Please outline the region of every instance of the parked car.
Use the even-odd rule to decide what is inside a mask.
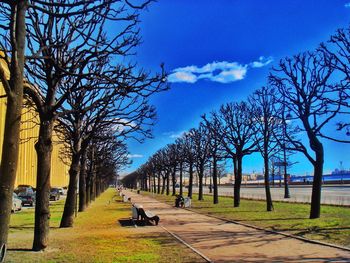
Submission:
[[[22,200],[18,198],[17,194],[15,193],[13,193],[12,203],[12,207],[11,212],[13,213],[17,211],[20,211],[22,208]]]
[[[31,189],[28,190],[24,192],[19,192],[18,194],[18,198],[21,199],[23,207],[25,205],[34,206],[35,204],[35,192]]]
[[[51,188],[50,193],[50,200],[54,200],[55,201],[60,199],[60,195],[59,188]]]
[[[21,192],[27,192],[31,193],[29,192],[35,193],[35,191],[33,187],[29,185],[24,185],[24,184],[22,185],[18,185],[14,191],[17,195]]]
[[[66,187],[58,187],[60,195],[66,195],[67,194],[67,190]]]

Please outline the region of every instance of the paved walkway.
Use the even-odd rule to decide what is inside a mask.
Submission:
[[[175,208],[147,196],[139,195],[133,192],[123,191],[129,198],[130,196],[133,203],[142,204],[145,210],[150,210],[155,214],[159,215],[161,219],[158,227],[146,227],[141,231],[154,232],[165,231],[162,227],[179,237],[208,258],[213,262],[350,262],[350,252],[344,250],[306,242],[296,239],[278,234],[274,234],[263,231],[213,218],[180,208]],[[132,231],[140,231],[141,227],[139,227]]]

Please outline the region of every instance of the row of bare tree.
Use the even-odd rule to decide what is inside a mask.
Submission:
[[[199,178],[199,200],[203,199],[203,176],[205,164],[210,163],[212,168],[213,188],[213,202],[218,204],[217,177],[217,166],[219,161],[227,159],[232,160],[234,169],[234,207],[238,207],[240,203],[240,190],[242,178],[243,158],[255,152],[259,152],[263,158],[266,195],[267,211],[273,211],[273,206],[269,183],[269,175],[271,162],[279,153],[282,157],[280,161],[284,166],[285,198],[289,197],[287,178],[288,155],[292,152],[301,152],[314,167],[314,176],[311,202],[310,219],[319,218],[324,157],[323,139],[344,143],[350,143],[342,131],[346,130],[346,135],[349,135],[350,123],[346,117],[349,113],[350,55],[350,28],[338,30],[327,43],[322,43],[315,51],[302,53],[280,60],[279,65],[271,70],[267,85],[254,92],[246,101],[223,104],[220,109],[202,117],[202,121],[196,129],[191,129],[174,143],[167,146],[157,152],[142,166],[125,181],[130,183],[139,180],[143,188],[150,190],[150,184],[153,180],[154,192],[160,193],[159,186],[163,184],[162,194],[166,183],[167,194],[169,194],[169,180],[172,179],[172,194],[175,195],[175,183],[179,183],[181,196],[182,191],[184,168],[189,174],[188,196],[192,197],[193,174],[195,169]]]
[[[49,220],[50,216],[49,203],[51,158],[54,130],[67,146],[62,153],[62,159],[69,159],[69,188],[60,227],[71,227],[73,223],[78,181],[79,181],[79,211],[84,211],[88,203],[103,190],[110,176],[114,176],[118,169],[128,162],[125,139],[132,137],[140,140],[151,135],[150,127],[153,123],[156,111],[147,101],[153,93],[165,90],[165,73],[154,75],[145,71],[129,58],[134,52],[134,47],[140,44],[139,29],[139,12],[150,4],[151,0],[146,0],[137,5],[127,0],[83,0],[58,1],[48,0],[34,1],[26,0],[12,1],[2,0],[0,4],[1,33],[0,48],[1,52],[0,79],[6,94],[2,99],[6,100],[7,106],[0,172],[0,247],[2,253],[6,249],[13,191],[17,167],[21,112],[24,100],[37,111],[39,119],[39,133],[35,146],[37,154],[37,170],[35,224],[33,250],[37,251],[48,247]],[[10,76],[5,75],[8,68]]]

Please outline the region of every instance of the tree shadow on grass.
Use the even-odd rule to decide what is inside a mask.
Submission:
[[[34,230],[34,226],[30,225],[23,225],[19,226],[10,226],[10,230],[22,230],[26,229],[27,230],[29,229]],[[50,226],[50,229],[58,229],[61,227],[57,226]]]
[[[17,226],[10,226],[10,230],[15,230],[30,229],[34,229],[34,226],[32,225],[21,225]]]
[[[216,213],[247,213],[264,212],[261,210],[237,210],[233,207],[220,207],[218,208],[214,206],[200,207],[196,207],[198,206],[193,205],[193,211],[204,209],[220,209],[224,210],[220,212],[213,212]]]
[[[304,228],[286,228],[276,229],[279,231],[300,231],[295,234],[298,235],[303,235],[311,233],[323,233],[325,234],[329,232],[338,231],[343,231],[350,230],[350,227],[342,227],[336,228],[337,227],[330,228],[323,227],[325,228],[323,228],[316,226],[312,227]]]
[[[305,217],[302,217],[296,218],[291,217],[287,218],[268,218],[252,219],[234,219],[234,221],[241,222],[241,221],[245,222],[262,221],[281,221],[298,220],[304,220],[309,218]]]
[[[116,211],[121,212],[126,211],[130,211],[131,208],[129,207],[120,207],[122,208],[118,207],[119,208],[113,207],[107,207],[103,210],[107,211],[111,210],[112,211]]]
[[[123,227],[140,227],[151,226],[155,226],[152,223],[139,220],[132,220],[129,218],[118,219],[119,224]]]
[[[7,251],[22,252],[37,252],[32,250],[33,249],[25,248],[8,248]]]

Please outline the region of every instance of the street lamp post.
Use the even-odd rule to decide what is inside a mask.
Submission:
[[[290,194],[288,182],[287,173],[287,164],[286,147],[286,119],[284,115],[285,113],[283,108],[283,114],[282,112],[283,118],[283,153],[284,171],[284,198],[290,198]],[[288,115],[287,116],[288,118]]]

